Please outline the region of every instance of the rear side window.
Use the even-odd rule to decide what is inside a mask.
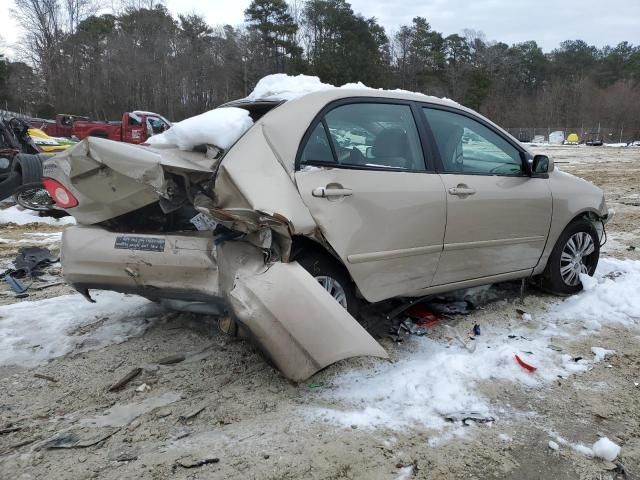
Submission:
[[[302,154],[301,162],[306,164],[315,162],[320,163],[333,163],[335,162],[324,126],[323,122],[320,122],[316,127],[309,138]]]
[[[429,108],[423,108],[424,113],[433,132],[440,155],[444,173],[462,173],[496,175],[517,175],[523,173],[523,165],[519,150],[512,145],[499,135],[479,122],[466,116],[448,111]]]
[[[410,105],[383,103],[354,103],[337,107],[329,112],[311,134],[303,151],[302,158],[303,163],[327,161],[327,155],[331,156],[332,161],[343,166],[383,168],[398,170],[425,170],[425,162],[417,129]]]

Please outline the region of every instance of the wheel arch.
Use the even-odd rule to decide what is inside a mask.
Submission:
[[[538,263],[533,271],[532,276],[536,276],[542,273],[546,267],[548,261],[552,251],[564,231],[575,222],[582,219],[590,221],[593,225],[599,237],[602,235],[603,227],[600,223],[606,218],[598,209],[591,207],[587,207],[574,214],[574,216],[559,229],[555,235],[549,237],[543,253]]]

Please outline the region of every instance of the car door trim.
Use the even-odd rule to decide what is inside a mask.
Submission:
[[[414,247],[403,249],[384,251],[365,253],[347,255],[347,259],[350,264],[357,264],[366,262],[400,258],[428,254],[442,251],[442,245],[435,245],[431,246]]]
[[[444,251],[452,251],[470,249],[490,247],[495,247],[527,243],[540,242],[546,242],[546,236],[532,236],[530,237],[523,237],[503,239],[479,241],[458,243],[454,243],[444,244]]]

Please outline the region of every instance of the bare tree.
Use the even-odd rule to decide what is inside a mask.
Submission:
[[[98,10],[97,3],[95,0],[64,0],[65,11],[67,18],[67,30],[69,34],[75,33],[79,24],[88,17],[95,14]]]

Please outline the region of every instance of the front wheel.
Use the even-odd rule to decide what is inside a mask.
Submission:
[[[546,267],[541,277],[541,286],[545,289],[557,294],[566,295],[574,294],[582,290],[580,274],[594,275],[599,259],[600,245],[597,231],[593,223],[585,219],[579,219],[567,226],[560,236],[550,256]]]

